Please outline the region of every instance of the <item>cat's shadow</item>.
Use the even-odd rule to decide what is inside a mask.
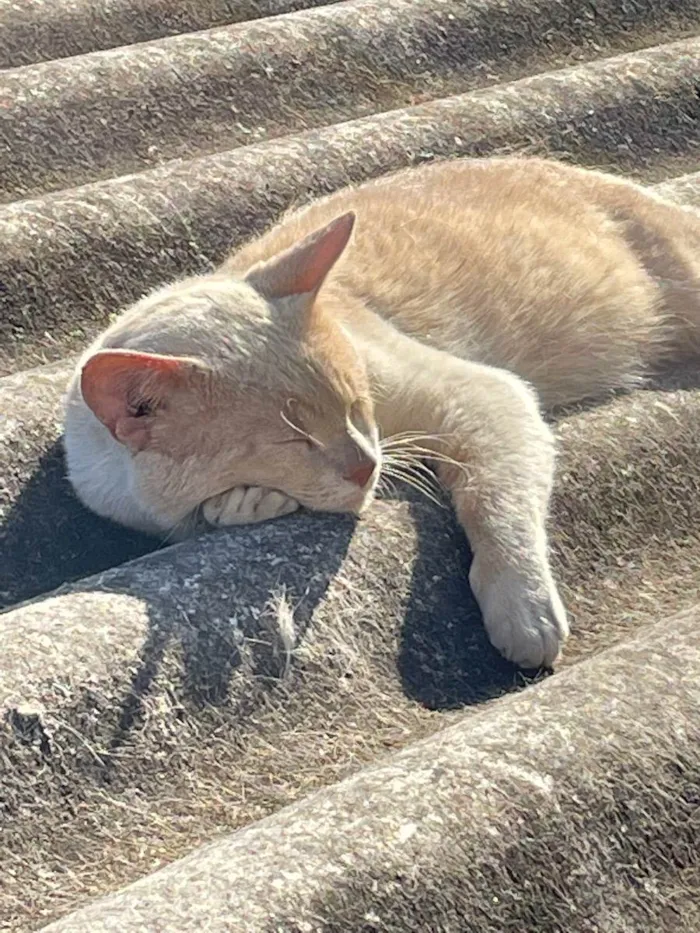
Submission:
[[[65,583],[89,576],[138,557],[155,549],[159,543],[151,538],[124,529],[98,517],[83,507],[75,496],[67,478],[62,439],[60,437],[42,453],[28,475],[22,478],[21,491],[8,510],[0,527],[0,611],[54,589]]]
[[[398,668],[406,694],[429,708],[439,710],[456,709],[482,702],[541,679],[548,672],[522,672],[501,657],[489,643],[479,609],[468,582],[471,553],[465,536],[459,527],[446,499],[442,514],[415,492],[405,489],[399,495],[409,501],[418,540],[411,595],[406,612],[398,661]],[[643,391],[697,391],[700,387],[700,367],[691,359],[658,373]],[[551,413],[550,420],[553,425],[561,418],[615,403],[613,397],[586,400]],[[451,536],[453,546],[438,548],[444,566],[439,566],[431,555],[436,536]],[[453,560],[444,561],[446,554],[455,555]]]
[[[498,653],[490,643],[484,629],[480,610],[468,582],[471,553],[467,540],[445,498],[442,510],[410,490],[400,490],[400,497],[408,500],[417,539],[416,559],[413,569],[411,588],[404,619],[397,662],[398,672],[406,695],[432,710],[453,710],[480,703],[526,685],[532,681]]]
[[[501,659],[488,643],[467,580],[469,552],[463,535],[447,512],[407,494],[418,540],[410,594],[403,622],[397,668],[405,694],[432,709],[456,708],[501,694],[522,682],[513,667]],[[61,441],[57,441],[40,459],[0,529],[0,588],[5,607],[50,591],[64,583],[92,576],[157,549],[158,541],[122,529],[91,514],[77,501],[67,480]],[[177,640],[185,673],[185,690],[190,702],[201,705],[235,704],[242,720],[255,711],[247,700],[231,696],[231,682],[242,661],[240,635],[248,646],[263,646],[252,664],[263,672],[270,659],[253,620],[265,607],[257,606],[244,631],[235,633],[227,621],[231,595],[225,586],[214,596],[207,590],[207,613],[187,620],[184,626],[176,588],[159,588],[157,598],[149,602],[149,588],[162,577],[157,569],[151,580],[135,588],[130,570],[96,578],[94,589],[141,597],[149,613],[149,626],[131,682],[122,700],[110,746],[118,749],[141,720],[145,703],[173,640]],[[313,516],[314,539],[323,545],[280,566],[279,581],[294,608],[300,638],[343,561],[354,532],[355,521],[341,516]],[[162,580],[166,577],[171,557],[164,551],[151,557],[150,566],[163,562]],[[447,538],[436,554],[434,546],[437,535]],[[452,555],[446,566],[445,551]]]
[[[99,518],[79,504],[66,477],[63,446],[60,439],[42,454],[0,527],[0,609],[6,609],[71,582],[85,579],[81,592],[109,592],[139,598],[148,612],[149,626],[131,682],[122,701],[110,747],[116,750],[142,718],[143,703],[162,667],[167,650],[176,639],[184,670],[184,690],[187,701],[197,706],[220,705],[230,701],[233,675],[242,662],[242,644],[251,656],[250,661],[257,674],[274,681],[277,670],[269,640],[261,638],[255,622],[268,607],[254,604],[261,587],[249,586],[247,578],[237,581],[237,603],[253,609],[239,625],[232,626],[230,581],[217,579],[214,570],[205,569],[206,609],[200,613],[194,607],[184,619],[177,579],[173,578],[172,555],[153,538],[128,531]],[[298,549],[291,559],[280,562],[276,582],[295,610],[294,617],[299,639],[338,569],[353,535],[354,521],[347,516],[319,516],[313,519],[319,542],[326,540],[328,547]],[[153,552],[147,574],[138,574],[122,565],[149,552]],[[241,718],[250,712],[245,699],[236,698]],[[219,533],[224,549],[227,532]],[[284,536],[283,523],[275,534]],[[101,572],[116,568],[104,577]]]

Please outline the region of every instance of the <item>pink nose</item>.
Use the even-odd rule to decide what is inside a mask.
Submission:
[[[374,473],[376,464],[370,460],[365,460],[351,469],[348,473],[345,474],[345,479],[356,484],[359,488],[364,488],[369,482]]]

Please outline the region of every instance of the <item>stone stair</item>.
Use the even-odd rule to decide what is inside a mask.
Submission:
[[[0,930],[124,931],[431,931],[621,933],[700,930],[700,639],[696,608],[700,586],[700,383],[697,370],[680,370],[664,386],[563,418],[558,425],[561,454],[553,514],[554,558],[575,629],[557,675],[532,685],[492,652],[466,582],[467,549],[448,512],[420,500],[381,501],[359,526],[339,517],[303,516],[169,547],[113,527],[80,509],[66,481],[60,442],[61,396],[74,356],[117,310],[154,285],[209,267],[292,205],[345,184],[431,159],[510,152],[544,154],[633,176],[680,203],[700,206],[700,1],[680,0],[353,0],[325,4],[279,0],[0,0],[0,608]]]

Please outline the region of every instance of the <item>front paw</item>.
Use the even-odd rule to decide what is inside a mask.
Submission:
[[[253,486],[239,486],[206,500],[202,507],[203,515],[209,526],[220,527],[257,523],[289,514],[299,508],[299,502],[277,491]]]
[[[470,574],[470,583],[481,608],[485,628],[492,644],[506,658],[524,669],[551,667],[558,657],[569,633],[566,612],[547,568],[527,575],[520,570],[509,568],[498,570],[482,568],[475,557]]]

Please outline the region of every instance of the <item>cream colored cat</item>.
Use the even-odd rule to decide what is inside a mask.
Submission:
[[[419,434],[422,449],[435,451],[437,473],[449,492],[474,554],[469,578],[492,643],[507,657],[528,668],[553,663],[567,634],[567,620],[549,568],[545,525],[553,475],[554,445],[539,410],[639,384],[658,363],[697,351],[700,332],[700,214],[665,202],[635,184],[543,160],[507,158],[433,164],[344,190],[285,218],[267,234],[240,249],[216,273],[180,281],[145,298],[115,321],[81,359],[68,393],[65,440],[70,478],[82,502],[103,516],[152,533],[184,535],[201,512],[212,526],[264,520],[297,508],[359,513],[371,501],[382,465]]]

